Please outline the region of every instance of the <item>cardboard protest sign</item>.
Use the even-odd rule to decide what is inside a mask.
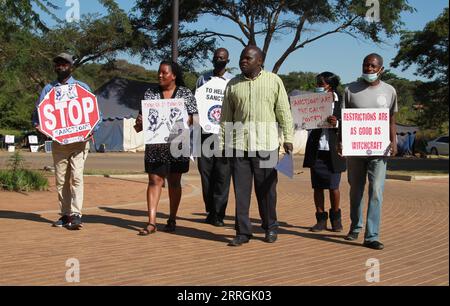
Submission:
[[[99,110],[96,96],[78,84],[69,84],[55,87],[50,91],[40,103],[38,107],[38,114],[40,123],[39,128],[41,132],[61,144],[67,144],[85,141],[92,132],[94,128],[100,120]]]
[[[390,144],[389,109],[342,109],[342,136],[343,156],[385,156],[389,155]]]
[[[15,140],[15,136],[13,135],[5,135],[5,141],[3,141],[7,144],[14,144]]]
[[[331,124],[327,123],[327,118],[332,115],[334,98],[333,93],[314,93],[295,96],[290,97],[291,108],[294,122],[296,128],[307,129],[332,128]]]
[[[218,134],[220,129],[220,123],[221,111],[225,88],[229,80],[225,80],[221,78],[217,77],[213,77],[212,79],[196,90],[195,96],[196,98],[199,115],[199,121],[202,128],[205,132],[214,134]]]
[[[185,106],[184,99],[163,99],[159,100],[142,100],[142,116],[144,136],[144,144],[160,144],[169,143],[178,136],[182,134],[184,130],[189,129],[188,124],[188,115]]]
[[[30,135],[29,134],[28,139],[29,144],[38,144],[38,137],[35,135]]]

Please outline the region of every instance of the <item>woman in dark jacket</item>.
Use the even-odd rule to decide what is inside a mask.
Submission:
[[[344,158],[338,154],[339,134],[339,123],[341,116],[341,100],[337,92],[337,88],[339,85],[339,77],[330,72],[323,72],[316,77],[317,87],[316,92],[332,92],[334,96],[333,115],[329,117],[327,121],[335,128],[328,129],[316,129],[311,131],[307,142],[303,167],[310,168],[312,187],[314,190],[314,200],[316,208],[316,215],[317,223],[310,230],[314,232],[318,232],[327,229],[328,214],[325,210],[324,201],[324,190],[329,189],[331,207],[329,214],[332,230],[340,233],[343,229],[341,220],[340,199],[340,195],[339,186],[342,172],[346,171],[346,162]]]

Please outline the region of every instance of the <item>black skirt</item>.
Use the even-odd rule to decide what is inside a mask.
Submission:
[[[176,173],[187,173],[189,170],[189,161],[171,162],[150,162],[146,161],[145,164],[145,172],[149,174],[154,174],[165,177],[169,174]]]
[[[311,180],[313,189],[329,189],[334,190],[339,188],[341,177],[341,172],[335,173],[332,170],[331,157],[331,153],[328,151],[318,151],[318,155],[314,165],[311,169]]]

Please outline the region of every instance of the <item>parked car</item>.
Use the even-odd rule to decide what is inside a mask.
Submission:
[[[449,155],[449,137],[448,135],[446,136],[442,136],[428,142],[427,147],[426,146],[427,153],[434,155]]]

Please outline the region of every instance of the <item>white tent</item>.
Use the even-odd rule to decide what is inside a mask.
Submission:
[[[95,135],[95,146],[97,151],[101,151],[120,152],[120,151],[131,152],[141,151],[145,150],[144,141],[142,135],[137,133],[134,129],[135,119],[133,118],[113,119],[103,120],[100,129]]]
[[[306,145],[308,137],[308,131],[296,126],[294,132],[294,133],[293,154],[303,154],[305,153]],[[297,90],[293,90],[293,91],[289,93],[289,97],[303,94],[307,94],[311,92],[309,92]]]
[[[95,91],[103,118],[100,129],[94,134],[95,151],[112,152],[128,151],[133,152],[145,150],[145,147],[142,133],[137,134],[133,127],[135,123],[145,91],[150,87],[156,86],[154,84],[121,78],[114,78]]]

